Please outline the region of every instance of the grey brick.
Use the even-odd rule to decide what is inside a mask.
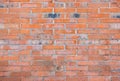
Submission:
[[[19,3],[9,3],[5,5],[7,6],[5,7],[12,8],[18,8],[19,7]]]
[[[71,2],[65,4],[67,8],[68,7],[74,7],[74,3],[69,3]]]
[[[111,2],[113,0],[99,0],[102,2]]]
[[[98,40],[81,40],[80,43],[80,45],[96,45],[100,43]]]
[[[52,43],[52,41],[50,40],[30,40],[29,39],[28,44],[37,45],[47,45]]]
[[[100,0],[91,0],[91,2],[100,2]]]
[[[48,7],[48,2],[44,2],[43,4],[42,2],[42,7],[44,8]]]
[[[0,8],[4,8],[6,6],[4,4],[0,3]]]
[[[88,40],[88,35],[86,34],[80,34],[79,36],[79,40]]]
[[[113,0],[92,0],[92,2],[111,2]]]
[[[65,7],[65,4],[63,3],[55,3],[55,7],[60,8]]]
[[[120,72],[120,68],[116,69],[113,69],[112,72]]]
[[[116,23],[114,24],[110,24],[110,28],[113,29],[120,29],[120,24]]]
[[[81,6],[85,8],[86,7],[88,7],[88,3],[87,2],[83,2],[82,1]]]
[[[39,34],[39,36],[38,34],[36,38],[39,39],[53,39],[53,36],[52,35],[44,34]]]
[[[8,44],[8,40],[0,40],[0,45],[3,45]]]
[[[4,25],[2,24],[0,24],[0,29],[3,29],[4,27]]]

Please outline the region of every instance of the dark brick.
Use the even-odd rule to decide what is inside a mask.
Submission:
[[[120,18],[120,15],[117,15],[116,18]]]
[[[120,18],[120,15],[114,15],[113,18]]]
[[[73,15],[74,18],[79,18],[80,16],[80,14],[76,13],[74,14]]]
[[[60,15],[55,13],[52,13],[48,14],[48,17],[51,18],[58,18],[59,16]]]

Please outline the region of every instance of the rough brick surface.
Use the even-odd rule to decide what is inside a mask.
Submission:
[[[0,81],[120,81],[120,0],[0,0]]]

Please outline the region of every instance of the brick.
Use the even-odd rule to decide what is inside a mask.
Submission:
[[[20,58],[17,56],[0,56],[0,60],[2,61],[11,60],[18,60]]]
[[[55,19],[55,21],[54,19],[55,23],[68,23],[73,22],[71,23],[75,22],[74,23],[78,21],[74,20],[66,19]]]
[[[120,77],[112,77],[112,80],[110,81],[119,81],[120,79]]]
[[[53,21],[50,19],[33,19],[32,22],[36,24],[37,23],[51,23]]]
[[[8,65],[8,61],[0,61],[0,66],[4,66]]]
[[[75,34],[75,30],[56,30],[55,33],[58,34]]]
[[[41,28],[42,26],[38,24],[22,24],[22,28]]]
[[[62,13],[66,13],[75,12],[75,9],[73,8],[66,8],[68,9],[62,8],[64,9],[59,8],[55,8],[55,12],[59,13],[57,12]]]
[[[92,18],[109,18],[109,14],[89,14],[89,16],[87,17]]]
[[[10,2],[29,2],[31,0],[10,0]]]
[[[90,9],[84,8],[79,8],[78,7],[77,12],[82,13],[97,13],[98,11],[98,9],[93,8],[95,9],[88,8]]]
[[[26,70],[27,71],[31,71],[31,70],[36,71],[51,71],[55,70],[55,67],[51,65],[51,66],[48,67],[47,65],[44,65],[40,66],[32,66],[31,68],[25,67],[26,68],[23,67],[24,70],[22,71]],[[30,70],[29,70],[29,69],[30,69]]]
[[[91,78],[88,80],[92,81],[102,81],[100,80],[105,81],[110,81],[108,77],[103,77],[99,76],[97,77],[89,77]]]
[[[21,71],[21,68],[17,66],[8,66],[10,67],[6,66],[2,66],[1,68],[0,66],[0,71]]]
[[[19,7],[19,3],[10,3],[8,4],[7,2],[6,7],[11,8],[18,8]]]
[[[0,8],[0,13],[7,13],[8,10],[5,8]]]
[[[65,45],[72,44],[76,44],[76,40],[56,40],[56,44],[64,44],[62,45],[67,44]]]
[[[18,13],[16,12],[23,13],[29,13],[30,11],[30,9],[26,8],[12,8],[8,10],[10,11],[8,12],[13,13]]]
[[[15,77],[23,77],[21,76],[26,77],[32,76],[31,75],[31,73],[29,72],[13,72],[9,75]]]
[[[73,15],[74,18],[79,18],[80,16],[80,14],[76,13],[74,14]]]
[[[53,5],[57,8],[64,8],[65,7],[65,3],[58,3],[60,2],[54,4],[56,5]]]
[[[119,24],[120,26],[119,22],[117,25],[117,23],[115,24],[110,24],[110,28],[113,29],[120,29]]]
[[[109,60],[109,56],[96,55],[92,56],[94,55],[92,55],[88,57],[88,59],[93,61],[98,60],[98,61],[102,60],[106,61]]]
[[[56,76],[60,76],[58,77],[65,76],[71,76],[71,77],[76,75],[76,73],[71,71],[67,71],[69,72],[56,72]]]
[[[23,3],[22,2],[21,7],[28,8],[32,8],[41,7],[41,4],[35,3]]]
[[[48,2],[44,3],[41,4],[43,8],[51,8],[55,6],[55,3],[46,3]],[[45,2],[45,1],[44,0],[44,2]],[[51,2],[52,2],[52,1],[51,0]]]
[[[22,80],[18,77],[19,78],[12,78],[14,77],[9,78],[5,77],[1,77],[0,80],[3,81],[17,81],[15,80],[20,81]]]
[[[63,50],[64,48],[64,46],[59,46],[47,45],[48,46],[43,46],[43,49],[48,50],[55,50],[53,49],[58,50]]]
[[[88,81],[88,78],[86,77],[67,77],[66,81],[74,81],[72,80],[76,81],[80,81],[78,80],[84,81]]]
[[[69,51],[71,50],[68,50],[64,51],[56,51],[56,54],[61,55],[75,55],[76,53],[76,51],[75,50]]]
[[[62,77],[47,77],[43,80],[48,81],[48,80],[55,81],[64,81],[66,79]]]
[[[0,24],[0,29],[4,29],[4,25],[2,24]]]
[[[53,13],[55,14],[49,13],[48,16],[48,18],[57,18],[61,15],[59,14]]]
[[[53,41],[51,40],[30,40],[29,39],[28,44],[37,45],[49,45],[53,44]]]
[[[70,29],[75,29],[76,28],[77,29],[86,28],[86,25],[84,24],[67,24],[66,27]]]
[[[37,56],[32,57],[35,59],[33,60],[52,60],[52,57],[50,56],[38,56],[40,57]]]
[[[115,13],[119,13],[120,12],[119,8],[101,8],[100,12],[105,13],[111,13],[109,12]]]
[[[22,62],[16,61],[12,61],[8,64],[10,65],[17,66],[25,66],[30,65],[30,62]]]
[[[49,76],[50,74],[50,72],[44,71],[39,71],[41,72],[37,71],[39,72],[33,72],[32,75],[35,76],[39,76],[40,77],[45,76]]]
[[[52,8],[44,8],[38,9],[40,8],[38,8],[32,9],[32,12],[34,13],[45,12],[43,13],[48,12],[52,12]]]

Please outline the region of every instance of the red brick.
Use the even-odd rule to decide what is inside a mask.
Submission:
[[[40,76],[38,77],[49,76],[50,74],[50,72],[44,71],[39,71],[41,72],[37,71],[39,72],[32,72],[32,76]]]
[[[106,77],[98,76],[96,77],[90,77],[90,79],[88,80],[93,81],[110,81],[109,78],[110,77]]]
[[[31,76],[31,72],[12,72],[10,75],[10,76],[15,77],[23,77],[21,76],[26,77]]]
[[[43,49],[48,50],[63,50],[64,48],[64,46],[57,46],[50,45],[46,46],[43,46]]]
[[[31,0],[10,0],[10,2],[29,2]]]
[[[32,9],[33,14],[34,13],[40,13],[38,12],[46,13],[44,12],[48,13],[46,12],[52,12],[52,8],[44,8],[46,9],[42,8],[41,9],[37,8],[34,8],[36,9]]]
[[[88,78],[86,77],[68,77],[67,76],[66,81],[88,81]]]

